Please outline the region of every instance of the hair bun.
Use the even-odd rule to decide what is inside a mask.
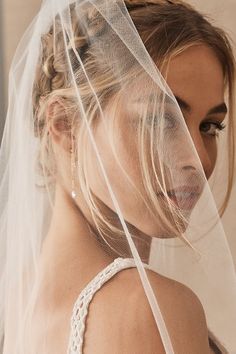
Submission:
[[[53,63],[54,63],[54,56],[52,53],[51,55],[47,57],[43,65],[43,71],[48,79],[52,79],[56,74],[56,71],[55,71]]]

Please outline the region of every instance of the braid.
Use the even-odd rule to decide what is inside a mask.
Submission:
[[[73,35],[72,42],[68,40],[66,45],[62,39],[63,33],[59,19],[55,18],[55,25],[50,28],[49,32],[41,37],[42,54],[38,64],[37,73],[35,78],[33,94],[33,103],[35,122],[35,132],[36,136],[41,136],[44,125],[44,117],[41,110],[41,105],[49,98],[51,93],[55,91],[70,88],[70,82],[66,55],[64,54],[68,51],[73,70],[78,78],[83,81],[80,71],[80,66],[76,57],[77,53],[78,53],[85,66],[85,58],[91,46],[93,38],[97,37],[104,31],[105,25],[105,21],[99,12],[94,7],[84,8],[86,9],[80,8],[83,23],[78,23],[76,9],[76,5],[73,3],[70,7],[71,15],[71,22]],[[84,25],[86,22],[86,28]]]
[[[59,22],[56,17],[55,23],[56,33],[54,31],[53,25],[50,29],[49,32],[42,36],[41,40],[42,50],[42,54],[38,64],[38,67],[34,86],[33,103],[36,131],[42,132],[44,125],[44,118],[39,115],[41,105],[50,95],[50,93],[56,90],[68,88],[69,86],[69,74],[67,68],[65,54],[65,45],[62,39],[63,34]],[[77,22],[76,4],[72,4],[70,7],[73,33],[73,46],[83,61],[90,47],[92,38],[97,37],[102,33],[105,27],[105,22],[101,14],[97,11],[95,7],[91,7],[84,9],[81,6],[80,11],[85,11],[82,15],[86,24],[86,28],[83,28],[83,24]],[[169,2],[166,0],[152,0],[148,1],[142,0],[126,0],[125,3],[129,11],[149,5],[158,5]],[[68,43],[68,50],[71,56],[70,60],[73,66],[73,71],[79,70],[79,65],[71,43]]]

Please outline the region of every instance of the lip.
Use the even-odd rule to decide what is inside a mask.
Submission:
[[[198,186],[184,186],[169,190],[167,192],[168,196],[173,203],[182,210],[192,210],[196,204],[200,197],[202,191],[201,190]],[[157,194],[163,198],[164,198],[164,194],[161,192]]]

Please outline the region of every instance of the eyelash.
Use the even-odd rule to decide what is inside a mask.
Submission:
[[[170,113],[166,113],[164,117],[165,117],[165,121],[166,125],[165,128],[171,129],[175,128],[176,124],[176,120]],[[158,117],[152,116],[147,116],[146,120],[149,126],[153,124],[154,128],[158,123]]]
[[[223,131],[226,127],[227,126],[223,123],[216,121],[212,122],[214,121],[205,121],[207,122],[203,122],[200,126],[200,127],[205,124],[209,125],[213,126],[211,125],[215,126],[215,130],[216,129],[214,133],[210,133],[206,132],[203,131],[203,133],[209,136],[216,137],[218,136],[220,131]]]
[[[212,137],[218,137],[220,131],[223,131],[226,127],[227,126],[223,123],[218,121],[204,121],[200,126],[200,127],[204,125],[204,124],[206,125],[215,126],[215,130],[216,129],[214,133],[202,132],[209,136]],[[176,122],[172,115],[168,113],[166,113],[165,116],[167,125],[166,128],[175,128]],[[151,123],[149,124],[151,125],[153,120],[153,116],[147,116],[147,122]],[[155,116],[154,118],[154,128],[158,121]]]

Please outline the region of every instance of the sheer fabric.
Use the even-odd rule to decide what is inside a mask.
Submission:
[[[164,78],[151,52],[147,50],[148,39],[140,35],[138,11],[142,8],[150,9],[150,21],[154,21],[159,11],[163,11],[163,27],[168,13],[173,5],[178,17],[183,14],[180,1],[66,0],[44,0],[38,14],[21,40],[10,71],[9,106],[0,154],[0,333],[4,339],[3,354],[36,353],[38,321],[35,327],[35,316],[42,287],[52,268],[49,261],[47,270],[43,269],[42,256],[47,233],[51,224],[60,164],[73,182],[69,196],[76,204],[82,197],[88,206],[91,227],[102,250],[114,258],[132,258],[136,267],[165,349],[167,353],[175,353],[170,334],[144,264],[148,264],[157,273],[181,283],[191,289],[199,298],[205,311],[208,327],[218,341],[232,354],[236,351],[235,337],[236,307],[236,277],[230,250],[221,220],[220,207],[226,193],[233,155],[228,155],[226,146],[234,134],[232,123],[219,146],[219,153],[213,175],[207,179],[197,151],[176,98]],[[55,154],[54,146],[50,137],[49,122],[55,107],[59,126],[63,126],[66,146],[70,144],[74,159],[70,166],[70,151],[59,158]],[[128,201],[135,199],[143,212],[133,220],[129,218],[131,206]],[[50,329],[55,320],[53,313],[48,311],[41,322],[44,327]],[[50,340],[45,340],[41,353],[52,352]],[[100,183],[104,198],[94,192],[96,183]],[[172,27],[177,39],[186,29]],[[142,226],[146,220],[151,220],[149,231],[142,230]],[[46,289],[49,295],[53,284],[49,283]],[[77,182],[81,193],[76,193]],[[163,45],[159,41],[159,54]],[[107,158],[108,150],[112,157]]]

